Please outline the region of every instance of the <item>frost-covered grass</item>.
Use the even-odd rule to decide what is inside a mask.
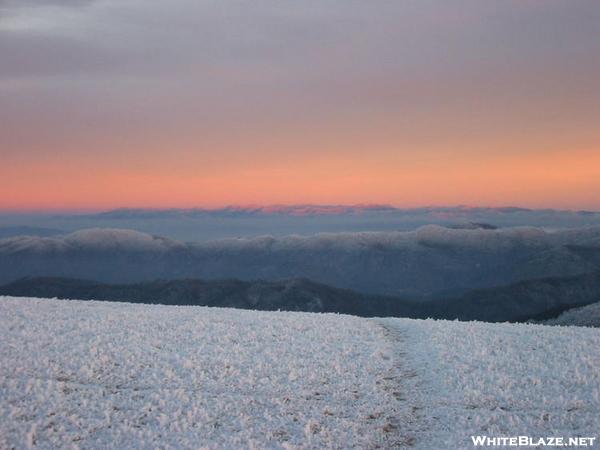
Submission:
[[[428,430],[419,437],[418,448],[472,448],[470,435],[507,436],[525,435],[535,437],[558,436],[600,436],[600,329],[518,324],[496,324],[473,322],[396,319],[381,319],[385,326],[405,335],[407,356],[416,369],[416,374],[420,381],[420,388],[412,392],[421,398],[412,400],[421,403]]]
[[[153,306],[118,303],[0,298],[0,448],[27,447],[136,448],[362,448],[395,446],[401,437],[395,424],[402,405],[393,394],[393,381],[388,376],[394,365],[381,329],[368,321],[348,316],[246,311],[214,308]]]
[[[0,448],[220,448],[419,448],[423,449],[472,448],[470,435],[507,436],[597,436],[600,422],[600,329],[399,319],[364,319],[342,315],[250,311],[196,307],[151,306],[116,303],[47,300],[0,297]]]

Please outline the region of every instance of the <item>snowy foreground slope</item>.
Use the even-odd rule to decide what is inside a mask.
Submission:
[[[136,305],[117,303],[0,298],[0,448],[23,447],[34,444],[46,448],[75,444],[83,448],[207,448],[319,447],[354,446],[359,448],[396,446],[402,438],[395,424],[402,415],[404,406],[394,397],[395,383],[389,376],[395,364],[381,328],[368,321],[349,316],[255,312],[227,309]]]
[[[261,312],[195,307],[174,307],[0,297],[0,448],[264,448],[471,448],[471,434],[550,436],[595,436],[600,426],[600,329],[391,319],[374,320],[328,314]]]

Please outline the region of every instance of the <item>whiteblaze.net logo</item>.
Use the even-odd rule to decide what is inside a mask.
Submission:
[[[481,436],[471,436],[474,447],[497,447],[501,446],[514,447],[593,447],[597,437],[540,437],[536,438],[528,436],[503,436],[499,437]]]

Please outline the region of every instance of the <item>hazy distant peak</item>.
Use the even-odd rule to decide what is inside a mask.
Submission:
[[[191,218],[205,216],[225,216],[230,217],[243,216],[293,216],[297,217],[306,216],[351,215],[399,211],[398,209],[388,205],[376,204],[330,205],[298,204],[300,205],[232,205],[221,208],[187,208],[149,209],[121,208],[100,213],[96,215],[103,218],[120,219],[165,218]]]
[[[394,211],[397,209],[389,205],[371,204],[341,205],[314,205],[308,204],[306,205],[272,205],[259,207],[259,211],[264,214],[285,214],[293,216],[328,215],[361,214],[361,213],[377,211],[377,212],[388,211]]]

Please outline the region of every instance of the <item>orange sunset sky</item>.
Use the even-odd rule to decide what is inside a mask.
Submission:
[[[593,1],[482,1],[362,2],[350,0],[231,2],[178,0],[172,3],[155,1],[37,1],[0,3],[0,211],[97,210],[124,207],[181,207],[289,203],[384,203],[403,207],[458,204],[600,210],[600,2]]]

